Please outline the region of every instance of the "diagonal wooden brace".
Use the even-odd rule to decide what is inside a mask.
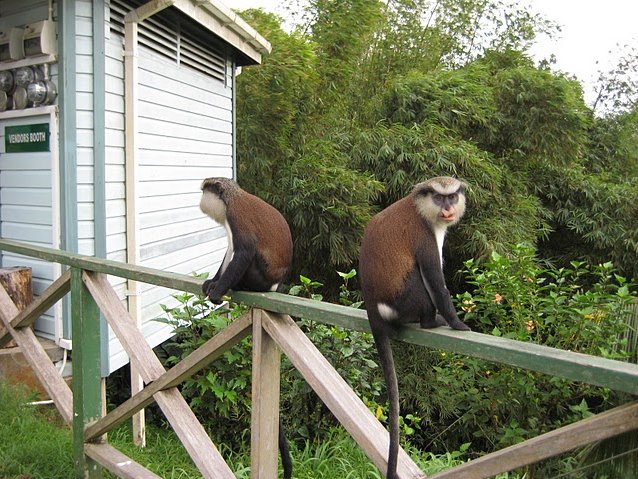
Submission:
[[[92,441],[130,417],[153,401],[153,395],[165,389],[175,387],[192,375],[209,364],[248,335],[251,330],[252,318],[250,314],[246,314],[232,323],[169,370],[142,390],[114,409],[105,416],[85,428],[85,441]]]
[[[85,271],[82,279],[127,353],[138,369],[146,384],[156,381],[165,373],[165,369],[124,307],[103,273],[89,273]],[[176,387],[156,392],[153,396],[204,478],[209,479],[235,479],[234,475]]]
[[[384,473],[387,468],[387,457],[389,445],[389,434],[345,381],[312,343],[295,323],[290,316],[267,312],[262,312],[263,327],[302,375],[308,383],[376,466]],[[401,479],[420,479],[426,477],[404,450],[400,448],[397,472]]]
[[[68,424],[72,424],[73,417],[72,396],[71,390],[55,367],[31,329],[24,327],[17,329],[12,325],[12,321],[17,318],[19,314],[18,310],[4,288],[0,287],[0,319],[4,327],[15,340],[40,382],[54,402],[64,421]]]

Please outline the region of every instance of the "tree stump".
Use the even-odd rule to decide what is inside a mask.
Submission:
[[[9,268],[0,268],[0,284],[6,291],[19,311],[23,310],[33,301],[32,280],[32,270],[28,267],[13,267]],[[17,345],[13,339],[5,347],[14,347]]]

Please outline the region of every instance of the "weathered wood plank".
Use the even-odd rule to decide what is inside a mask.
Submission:
[[[14,318],[11,323],[15,329],[29,326],[70,291],[70,270],[68,270],[55,281],[38,297]],[[5,335],[6,331],[3,327],[0,327],[0,348],[6,343],[8,339]]]
[[[154,398],[204,478],[209,479],[234,479],[234,475],[176,387],[155,393]],[[83,279],[87,287],[132,361],[136,365],[146,384],[156,380],[164,374],[165,370],[126,310],[103,274],[84,272]]]
[[[6,329],[15,340],[40,382],[54,402],[64,421],[69,425],[73,422],[72,392],[53,364],[32,330],[28,328],[15,329],[10,322],[19,314],[17,309],[4,289],[0,287],[0,320]]]
[[[423,346],[455,352],[524,369],[532,370],[572,380],[638,395],[638,364],[627,363],[548,347],[474,332],[456,331],[446,327],[424,330],[414,326],[407,326],[397,331],[396,339]],[[361,331],[370,331],[365,311],[334,304],[325,303],[276,293],[261,293],[233,292],[233,299],[251,306],[279,313],[302,317],[320,322]]]
[[[261,310],[253,309],[253,351],[252,384],[251,433],[251,479],[278,478],[278,439],[280,384],[280,352],[277,346],[262,327]]]
[[[162,479],[161,477],[150,471],[134,461],[113,447],[107,444],[86,444],[84,447],[85,454],[97,463],[120,478],[125,479]]]
[[[464,464],[434,475],[429,479],[480,479],[489,478],[501,473],[513,470],[572,450],[576,448],[633,430],[638,429],[638,402],[633,402],[591,417],[490,454]]]
[[[252,321],[252,314],[245,314],[232,323],[157,379],[148,385],[140,392],[121,404],[106,415],[85,429],[85,441],[90,441],[107,432],[153,401],[153,395],[162,390],[177,386],[187,378],[208,365],[244,338],[250,334]]]
[[[185,275],[104,259],[43,247],[28,245],[12,240],[0,239],[0,249],[28,256],[62,264],[77,268],[135,280],[145,283],[153,284],[173,289],[190,292],[194,294],[201,294],[201,280]]]
[[[279,346],[317,394],[377,467],[384,473],[387,468],[387,458],[389,443],[389,433],[377,420],[360,399],[311,342],[289,316],[263,312],[262,317],[263,327]],[[397,472],[399,478],[422,478],[426,477],[404,450],[400,448]]]
[[[98,479],[102,477],[102,468],[95,465],[91,459],[86,457],[84,450],[84,429],[87,424],[96,420],[101,417],[103,408],[102,397],[100,321],[100,312],[96,303],[82,281],[82,271],[74,268],[71,272],[72,328],[74,341],[73,348],[72,374],[73,378],[73,424],[72,429],[73,441],[74,466],[77,478],[84,477],[88,479]]]

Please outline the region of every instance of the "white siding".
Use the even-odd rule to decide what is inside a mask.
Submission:
[[[76,116],[77,128],[77,188],[78,252],[82,254],[95,255],[94,195],[93,183],[94,179],[93,111],[93,49],[92,2],[88,0],[77,0],[76,5],[76,77],[76,96],[77,112]],[[67,184],[68,188],[74,187]]]
[[[221,263],[227,245],[224,230],[202,214],[199,205],[201,180],[211,176],[233,176],[233,134],[232,89],[220,81],[184,66],[180,66],[142,46],[139,62],[138,145],[136,170],[139,220],[138,239],[141,265],[187,274],[206,271],[214,274]],[[109,258],[123,260],[126,256],[126,227],[124,131],[124,87],[123,40],[121,36],[111,32],[106,44],[106,128],[107,245]],[[143,284],[141,289],[142,329],[148,342],[154,346],[168,339],[172,333],[168,326],[153,320],[162,315],[161,304],[176,304],[171,296],[175,291]],[[109,339],[111,371],[126,363],[127,357],[112,332]],[[125,298],[126,286],[123,282],[118,289],[121,299]]]
[[[57,222],[60,220],[57,205],[57,170],[53,162],[55,157],[51,152],[5,153],[5,128],[8,126],[47,123],[52,134],[50,145],[55,148],[55,127],[50,124],[51,118],[50,114],[10,119],[0,119],[0,237],[40,246],[59,247]],[[60,273],[59,266],[43,261],[7,252],[0,253],[2,267],[26,266],[32,268],[32,285],[34,295],[39,296]],[[54,340],[57,332],[53,307],[37,321],[34,326],[39,335]]]

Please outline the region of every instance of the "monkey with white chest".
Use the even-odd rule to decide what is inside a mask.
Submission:
[[[291,270],[293,245],[289,225],[278,210],[259,198],[245,191],[233,179],[212,177],[204,180],[201,187],[202,193],[199,209],[225,228],[228,238],[228,248],[221,266],[213,278],[205,281],[203,285],[203,292],[215,304],[221,303],[221,298],[229,289],[256,291],[277,291]]]
[[[218,177],[204,179],[201,186],[202,194],[199,209],[225,228],[228,238],[228,247],[221,266],[213,278],[205,281],[202,286],[203,293],[215,304],[220,304],[223,296],[229,289],[255,291],[280,291],[291,269],[293,248],[291,233],[287,222],[278,210],[261,199],[244,191],[233,179]],[[285,479],[290,479],[292,475],[292,461],[280,420],[278,439]]]
[[[459,319],[446,286],[442,266],[442,253],[444,238],[448,227],[457,223],[465,212],[466,198],[466,184],[452,177],[436,177],[416,185],[408,196],[394,203],[374,217],[366,227],[360,249],[359,274],[361,287],[371,328],[388,390],[390,442],[386,479],[396,479],[396,473],[399,444],[399,399],[398,386],[390,341],[390,337],[397,324],[418,322],[422,328],[431,328],[447,324],[454,329],[467,330],[471,329]],[[437,316],[437,311],[443,319]]]

